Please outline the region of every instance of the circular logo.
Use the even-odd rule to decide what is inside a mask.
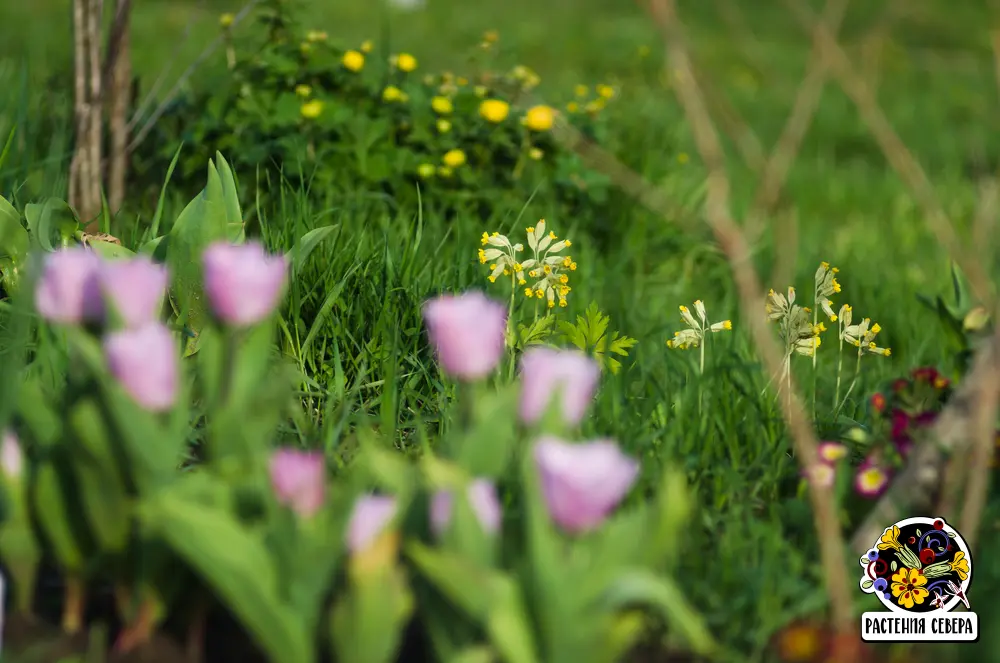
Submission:
[[[967,595],[972,576],[972,560],[967,545],[960,535],[941,518],[914,517],[902,520],[887,528],[859,563],[864,569],[860,582],[861,591],[875,595],[889,610],[899,613],[927,613],[939,610],[950,611],[960,604],[969,607]]]

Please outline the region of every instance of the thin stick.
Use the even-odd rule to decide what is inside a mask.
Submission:
[[[826,65],[837,78],[843,89],[854,102],[863,120],[869,128],[890,164],[907,186],[924,210],[927,225],[950,256],[968,278],[975,297],[981,303],[992,302],[990,281],[979,262],[971,258],[960,241],[925,172],[892,127],[865,81],[858,75],[848,56],[826,28],[815,17],[814,13],[799,0],[784,0],[805,31],[814,31]]]
[[[731,217],[729,197],[730,186],[725,168],[722,146],[706,110],[702,94],[692,74],[689,58],[683,40],[674,0],[651,0],[665,37],[669,58],[678,73],[676,90],[694,134],[698,149],[708,171],[706,217],[722,249],[729,259],[739,293],[744,320],[749,326],[760,355],[769,372],[776,374],[781,368],[781,353],[760,310],[763,299],[757,276],[750,261],[750,252],[745,238]],[[841,536],[832,491],[814,482],[808,482],[808,491],[814,512],[822,565],[831,602],[834,623],[839,633],[848,634],[856,628]],[[790,377],[788,381],[779,385],[779,391],[787,390],[781,401],[797,454],[806,469],[819,464],[818,443]]]
[[[146,121],[130,143],[128,148],[131,153],[148,135],[157,121],[190,78],[199,67],[224,41],[224,37],[220,35],[208,45],[182,74],[164,98]],[[230,28],[237,26],[261,0],[251,0],[234,18]]]

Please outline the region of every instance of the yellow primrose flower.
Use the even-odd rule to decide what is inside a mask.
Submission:
[[[509,103],[498,99],[487,99],[480,104],[479,113],[484,119],[492,123],[500,123],[509,115]]]
[[[536,147],[530,147],[528,154],[530,159],[537,161],[541,160],[544,156],[544,152],[540,149]]]
[[[442,160],[446,167],[456,168],[466,163],[466,155],[462,150],[454,149],[449,151],[443,156]]]
[[[449,114],[453,112],[453,106],[452,102],[449,98],[442,96],[437,96],[432,99],[431,104],[432,108],[436,113],[443,114]]]
[[[415,57],[407,53],[400,53],[395,60],[395,65],[400,71],[408,73],[414,71],[417,67],[417,61]]]
[[[342,57],[342,63],[345,68],[353,72],[359,72],[364,67],[365,61],[365,57],[361,52],[353,50],[347,50]]]
[[[436,170],[434,165],[429,163],[421,163],[417,168],[417,173],[420,178],[427,179],[434,176]]]
[[[587,103],[585,109],[588,113],[595,114],[604,109],[606,105],[606,101],[602,98],[598,98],[591,101]]]
[[[599,85],[595,88],[600,97],[607,100],[613,98],[615,93],[614,88],[605,84]]]
[[[383,90],[382,99],[387,102],[391,102],[402,101],[406,98],[403,92],[398,87],[389,85]]]
[[[312,100],[303,104],[300,109],[300,114],[307,119],[315,119],[322,113],[323,107],[323,103],[318,100]]]
[[[231,13],[223,13],[219,18],[219,26],[225,29],[231,27],[235,20],[235,16]]]
[[[295,91],[296,95],[300,97],[305,98],[309,97],[312,91],[310,86],[302,84],[295,86]]]
[[[452,126],[450,121],[443,119],[438,119],[436,123],[436,127],[439,133],[447,133],[451,130]]]
[[[551,107],[544,105],[537,105],[528,110],[523,120],[528,129],[539,132],[546,131],[552,128],[555,117],[555,111]]]
[[[365,40],[360,44],[359,50],[363,53],[368,53],[372,51],[373,47],[373,42],[370,40]]]

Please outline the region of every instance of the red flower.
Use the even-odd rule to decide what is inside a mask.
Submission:
[[[918,381],[922,381],[930,383],[934,383],[936,379],[940,376],[939,372],[933,367],[922,367],[913,370],[911,374],[914,380]]]
[[[905,390],[909,385],[909,381],[901,378],[894,381],[892,387],[893,393],[899,393]]]
[[[871,398],[871,404],[874,409],[879,413],[883,413],[886,407],[886,400],[883,394],[879,393],[875,393]]]
[[[891,436],[894,442],[909,441],[908,431],[910,424],[910,418],[906,413],[899,409],[894,409],[892,413],[892,427]]]
[[[925,411],[916,416],[913,421],[917,426],[926,427],[932,425],[936,420],[938,416],[938,412],[929,411]]]

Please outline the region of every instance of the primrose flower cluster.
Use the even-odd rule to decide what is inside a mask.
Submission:
[[[161,319],[164,299],[169,279],[167,268],[145,256],[122,260],[105,261],[86,247],[61,249],[47,256],[35,292],[35,305],[39,314],[48,321],[63,326],[86,325],[97,329],[102,336],[104,353],[109,371],[136,402],[148,410],[158,412],[170,409],[176,400],[179,386],[178,341]],[[216,317],[224,324],[235,327],[252,326],[269,316],[280,300],[286,278],[287,266],[284,258],[268,256],[260,244],[231,245],[220,243],[206,248],[203,258],[205,295]]]
[[[523,260],[518,256],[524,249],[523,243],[511,243],[509,238],[496,232],[491,234],[484,232],[480,242],[485,248],[478,249],[478,259],[481,264],[488,264],[490,272],[487,278],[493,284],[500,277],[509,277],[512,289],[522,286],[525,297],[546,300],[548,308],[553,308],[558,300],[559,307],[567,307],[567,297],[571,289],[568,272],[577,270],[577,264],[570,255],[562,255],[563,251],[573,245],[569,239],[560,240],[552,230],[546,234],[546,223],[543,218],[534,226],[526,228],[527,241],[531,255]]]

